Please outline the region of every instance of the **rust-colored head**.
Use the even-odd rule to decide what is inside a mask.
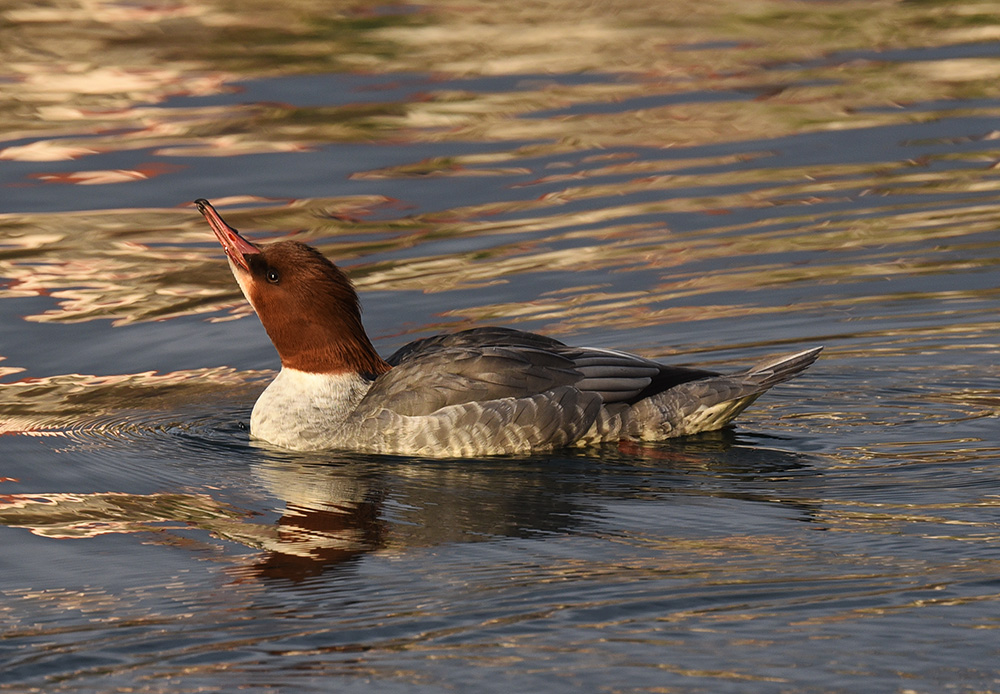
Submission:
[[[268,244],[254,244],[245,239],[222,219],[207,200],[199,199],[195,203],[206,218],[226,252],[232,272],[245,296],[255,310],[279,354],[283,366],[311,373],[357,373],[373,377],[392,368],[375,351],[362,325],[360,303],[355,289],[345,274],[315,249],[297,241],[284,241]]]

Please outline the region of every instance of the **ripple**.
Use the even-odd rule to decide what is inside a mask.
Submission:
[[[261,385],[262,373],[240,372],[227,367],[160,373],[152,372],[112,376],[70,374],[24,380],[0,385],[0,434],[58,438],[57,451],[86,451],[109,447],[130,446],[149,451],[162,450],[178,456],[245,447],[249,411]]]
[[[27,528],[34,534],[55,539],[73,539],[88,538],[111,533],[128,533],[170,529],[184,529],[194,525],[217,533],[247,513],[217,500],[206,494],[167,493],[142,495],[116,492],[86,494],[57,493],[5,494],[0,503],[0,524],[12,527]]]

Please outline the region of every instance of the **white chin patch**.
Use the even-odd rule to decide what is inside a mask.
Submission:
[[[242,293],[249,303],[253,306],[253,302],[250,297],[250,293],[249,278],[248,273],[238,266],[230,259],[227,259],[229,263],[230,269],[240,288]]]

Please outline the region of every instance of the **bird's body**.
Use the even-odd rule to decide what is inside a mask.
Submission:
[[[361,323],[358,298],[346,275],[315,250],[295,241],[253,245],[225,223],[206,200],[197,202],[225,249],[238,284],[258,314],[281,357],[282,369],[255,404],[251,418],[251,436],[285,448],[300,450],[347,449],[371,452],[442,457],[518,454],[619,440],[653,441],[722,428],[767,389],[796,375],[816,360],[820,347],[771,360],[730,376],[703,369],[664,365],[632,354],[612,350],[568,346],[552,338],[507,328],[480,328],[413,341],[383,361],[372,346]]]

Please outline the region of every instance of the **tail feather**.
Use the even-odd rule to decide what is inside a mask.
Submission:
[[[748,370],[745,374],[748,380],[752,380],[765,390],[769,388],[792,378],[807,368],[815,362],[823,348],[822,346],[790,355],[781,356],[761,363]]]
[[[740,373],[714,376],[683,383],[639,402],[632,406],[623,428],[629,437],[645,440],[656,440],[699,433],[724,427],[761,395],[775,385],[791,379],[815,362],[823,347],[819,347],[794,354],[770,359]]]

